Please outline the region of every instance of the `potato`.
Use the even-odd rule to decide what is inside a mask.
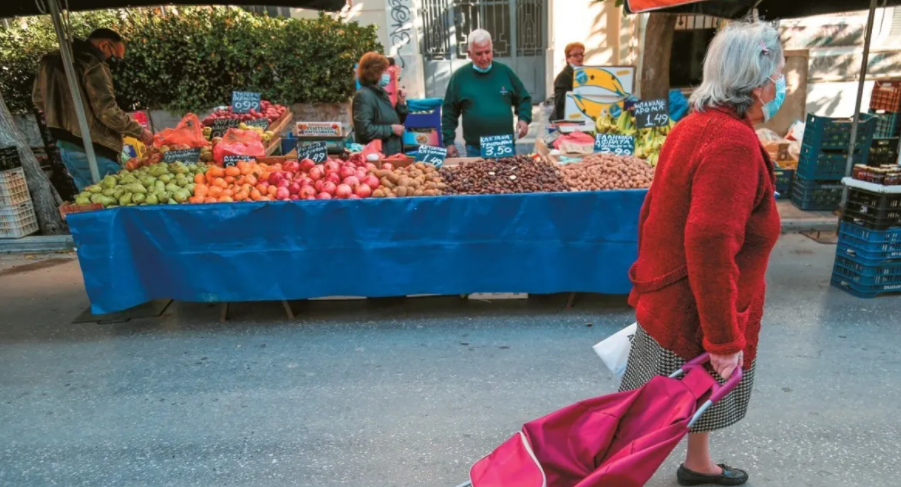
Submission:
[[[398,186],[396,190],[396,193],[398,197],[403,197],[407,196],[407,192],[408,190],[406,186]]]
[[[389,171],[389,173],[386,177],[391,183],[396,184],[398,183],[399,179],[398,175],[396,173],[392,172]]]
[[[387,177],[383,177],[380,181],[382,185],[389,189],[393,189],[396,185]]]
[[[376,189],[372,194],[373,197],[378,198],[384,198],[386,195],[384,190],[382,189]]]
[[[422,196],[424,195],[424,191],[421,189],[416,189],[414,192],[413,196]]]
[[[423,192],[423,195],[426,196],[437,196],[437,194],[438,194],[436,190],[431,189]]]

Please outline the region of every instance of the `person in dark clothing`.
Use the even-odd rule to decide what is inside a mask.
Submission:
[[[560,120],[564,119],[566,94],[573,91],[574,75],[574,68],[583,66],[585,51],[585,46],[581,43],[576,42],[568,44],[565,48],[565,55],[567,64],[554,80],[554,95],[555,107],[552,120]]]
[[[388,72],[389,62],[385,56],[375,52],[370,52],[363,55],[359,62],[358,77],[361,86],[353,98],[353,123],[357,142],[367,144],[376,139],[382,140],[382,153],[388,156],[403,152],[403,140],[404,128],[403,123],[408,113],[404,90],[397,90],[397,105],[393,107],[388,94],[384,88],[391,80]]]
[[[75,39],[72,48],[76,75],[80,84],[82,103],[85,108],[89,129],[101,177],[119,170],[118,159],[122,149],[122,137],[128,135],[141,139],[146,143],[152,143],[153,135],[134,120],[117,105],[109,63],[120,61],[125,56],[125,42],[119,34],[109,29],[97,29],[85,40]],[[80,127],[78,123],[74,102],[68,84],[61,55],[58,51],[46,55],[41,60],[33,92],[33,100],[36,107],[43,111],[49,131],[57,139],[61,157],[77,188],[81,190],[92,183]]]

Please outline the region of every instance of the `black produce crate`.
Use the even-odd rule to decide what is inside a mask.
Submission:
[[[853,118],[842,118],[838,119],[808,115],[803,138],[802,145],[809,146],[814,153],[818,153],[823,150],[847,150],[850,146]],[[855,147],[869,148],[875,131],[875,117],[868,114],[860,114],[860,118]]]
[[[848,150],[826,150],[814,151],[812,147],[805,145],[802,149],[797,171],[798,176],[808,180],[839,181],[846,175],[848,155]],[[856,147],[852,165],[867,164],[870,152],[868,148]]]
[[[877,166],[893,164],[897,164],[899,160],[898,155],[898,149],[899,139],[897,137],[885,139],[873,139],[867,164],[873,166]]]
[[[796,175],[792,189],[792,203],[801,210],[810,211],[832,211],[840,205],[844,186],[833,181],[814,181],[808,180]]]
[[[17,146],[6,147],[0,148],[0,171],[15,169],[21,166],[21,161],[19,155]]]
[[[849,202],[842,212],[842,221],[855,224],[871,230],[890,230],[895,228],[901,226],[901,219],[893,216],[882,216],[866,211],[861,211],[860,205]]]
[[[778,195],[777,199],[788,199],[791,197],[792,185],[795,173],[796,170],[776,168],[775,171],[776,181],[775,188]]]

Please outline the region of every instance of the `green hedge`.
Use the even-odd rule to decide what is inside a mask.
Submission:
[[[216,7],[195,7],[174,9],[170,7],[165,15],[159,10],[140,9],[92,12],[72,15],[70,21],[75,36],[84,38],[95,27],[110,27],[120,32],[128,40],[126,62],[114,71],[117,93],[125,109],[165,109],[175,112],[196,111],[230,102],[232,90],[259,91],[264,98],[278,103],[337,102],[348,100],[354,91],[353,64],[367,51],[381,51],[374,26],[364,27],[354,22],[348,23],[323,15],[311,20],[286,19],[255,15],[236,8]],[[31,110],[31,91],[37,64],[42,55],[59,48],[48,16],[19,19],[7,29],[0,29],[0,87],[11,110],[19,113]]]

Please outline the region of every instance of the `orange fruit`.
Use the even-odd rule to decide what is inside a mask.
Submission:
[[[244,179],[244,182],[249,185],[254,186],[258,183],[258,181],[257,177],[252,174],[248,174]]]
[[[227,196],[221,196],[218,200],[218,202],[232,202],[234,201],[231,197]]]
[[[196,174],[194,177],[194,180],[195,184],[201,184],[205,182],[204,175],[200,174]]]
[[[236,180],[234,176],[226,176],[224,179],[225,182],[229,184],[233,184]]]
[[[212,166],[208,169],[207,174],[208,176],[217,177],[221,177],[225,176],[225,172],[224,172],[223,168],[216,166]]]
[[[222,195],[222,188],[218,186],[214,186],[210,188],[208,192],[208,196],[215,199]]]
[[[208,197],[203,200],[204,203],[217,203],[218,201],[218,199],[214,197]]]
[[[233,189],[229,188],[228,189],[224,189],[222,192],[222,196],[226,196],[230,197],[234,196],[234,192]]]
[[[228,183],[225,179],[221,178],[215,178],[213,182],[213,186],[220,187],[218,188],[224,189],[228,187]]]
[[[241,175],[241,170],[237,168],[239,167],[234,166],[230,166],[225,168],[225,172],[226,176],[230,176],[235,177]]]
[[[250,193],[250,196],[253,201],[258,201],[260,200],[262,196],[261,192],[257,189],[253,189]]]
[[[273,185],[269,186],[267,191],[270,196],[275,196],[277,192],[277,187]]]

